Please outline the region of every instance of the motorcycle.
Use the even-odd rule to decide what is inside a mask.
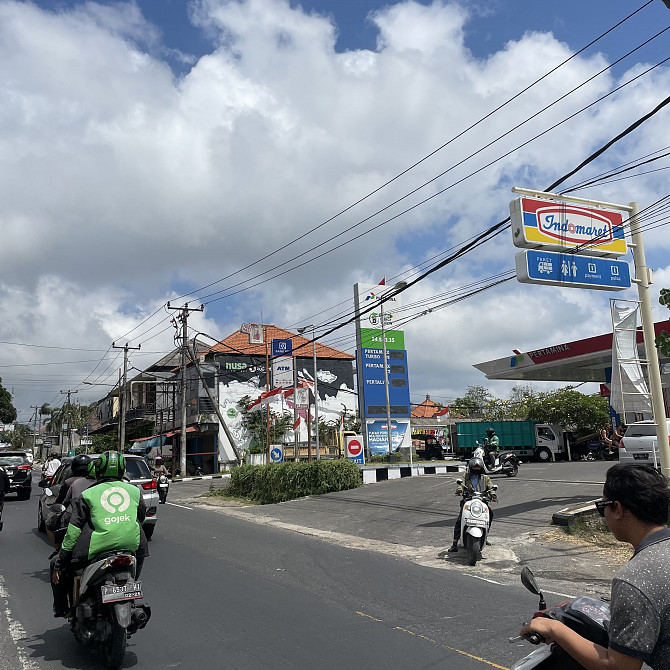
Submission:
[[[528,567],[524,567],[521,573],[521,581],[526,588],[539,597],[538,609],[533,618],[542,616],[558,620],[586,639],[604,647],[608,647],[608,634],[610,619],[610,609],[607,601],[581,596],[571,601],[567,601],[557,606],[548,608],[532,572]],[[530,670],[536,668],[543,670],[583,670],[584,667],[567,654],[557,643],[540,647],[515,663],[510,670]],[[525,639],[536,646],[543,642],[543,637],[535,632],[527,636],[515,636],[507,639],[511,644]]]
[[[484,472],[489,475],[496,474],[504,474],[509,477],[513,477],[517,475],[519,470],[519,461],[516,455],[512,451],[496,453],[495,466],[492,468],[486,453],[487,442],[485,438],[483,445],[476,441],[477,446],[473,453],[473,457],[480,457],[484,463]]]
[[[482,550],[485,545],[489,529],[490,519],[489,504],[492,500],[492,493],[473,492],[465,494],[461,522],[461,542],[466,549],[469,565],[474,566],[482,556]],[[457,485],[462,486],[462,480],[457,478]],[[497,485],[493,485],[493,493],[498,489]]]
[[[157,487],[159,498],[159,503],[163,505],[166,501],[169,488],[169,480],[166,474],[161,474],[157,479]]]
[[[151,606],[134,602],[143,597],[142,582],[135,581],[136,569],[136,559],[132,551],[114,550],[99,554],[88,566],[75,571],[72,589],[69,595],[70,610],[67,617],[76,640],[85,646],[94,646],[102,649],[106,666],[111,670],[118,670],[123,662],[128,638],[139,630],[145,627],[151,616]],[[55,506],[60,508],[65,509],[62,505]]]
[[[594,441],[596,440],[587,442],[588,452],[585,459],[589,461],[602,460],[611,461],[618,457],[617,449],[610,450],[606,444],[600,441]]]

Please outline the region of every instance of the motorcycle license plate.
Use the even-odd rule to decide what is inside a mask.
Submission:
[[[138,599],[143,597],[141,582],[129,582],[122,585],[103,585],[101,588],[102,602],[105,603],[128,600],[131,599]]]
[[[471,519],[468,521],[468,525],[473,526],[478,526],[485,527],[487,524],[486,520],[482,519]]]
[[[168,484],[158,484],[159,488],[167,488],[168,486]]]

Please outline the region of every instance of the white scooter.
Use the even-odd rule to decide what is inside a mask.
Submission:
[[[509,477],[513,477],[517,475],[519,470],[519,463],[518,459],[514,453],[510,451],[506,452],[496,452],[495,457],[495,465],[492,467],[486,453],[485,446],[476,441],[477,446],[473,453],[473,457],[477,457],[481,458],[484,464],[484,472],[489,475],[496,474],[504,474]]]
[[[166,474],[161,474],[157,479],[157,487],[159,498],[159,504],[165,504],[169,488],[169,480]]]
[[[473,492],[465,494],[465,502],[462,509],[461,528],[461,541],[467,552],[469,566],[474,566],[482,556],[482,550],[485,545],[489,530],[490,518],[489,504],[492,500],[492,494],[499,488],[494,484],[492,493]],[[458,478],[457,485],[462,486],[462,480]]]

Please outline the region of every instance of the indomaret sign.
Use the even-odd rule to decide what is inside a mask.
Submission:
[[[588,255],[616,257],[625,254],[627,250],[623,226],[623,216],[621,212],[594,207],[579,206],[565,202],[560,202],[531,197],[520,197],[510,202],[510,211],[512,223],[513,243],[517,247],[559,251],[578,248]]]

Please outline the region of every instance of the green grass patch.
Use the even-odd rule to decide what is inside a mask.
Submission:
[[[218,495],[265,504],[273,504],[307,496],[352,489],[362,486],[362,477],[360,469],[355,463],[344,459],[338,459],[333,461],[317,460],[297,463],[293,462],[258,466],[246,465],[233,469],[228,487],[224,490],[218,489],[215,494],[212,490],[212,495]]]

